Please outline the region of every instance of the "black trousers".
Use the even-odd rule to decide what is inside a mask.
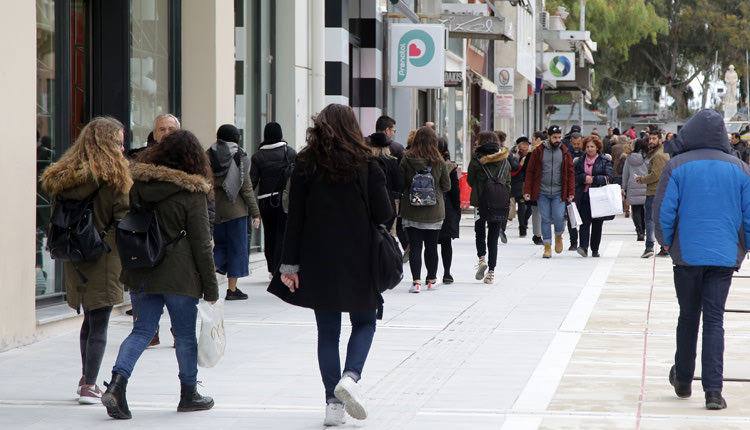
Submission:
[[[84,310],[84,318],[80,333],[80,347],[82,362],[82,373],[85,377],[85,385],[95,385],[106,348],[108,327],[112,306],[107,306],[88,311]]]
[[[519,224],[519,230],[521,230],[525,233],[528,227],[528,221],[532,214],[532,206],[523,200],[521,199],[517,199],[517,216]]]
[[[274,273],[280,264],[284,235],[286,226],[287,216],[280,204],[277,208],[271,205],[271,201],[272,197],[259,200],[259,207],[264,229],[264,253],[266,258],[268,271]]]
[[[409,262],[413,280],[421,280],[422,248],[424,243],[424,255],[425,265],[427,269],[427,275],[425,279],[429,280],[436,279],[437,275],[438,257],[437,247],[439,234],[440,230],[429,230],[407,227],[406,229],[409,239],[409,244],[410,248],[409,255]]]
[[[580,227],[578,228],[573,228],[570,220],[568,216],[567,209],[568,204],[566,203],[565,217],[567,221],[567,226],[570,240],[571,246],[578,246],[578,239]],[[579,210],[580,213],[580,207]]]
[[[489,270],[494,271],[497,262],[498,250],[498,240],[500,232],[503,226],[500,222],[487,223],[485,220],[481,219],[475,221],[475,242],[478,257],[484,257],[489,251],[488,262]]]
[[[580,246],[586,249],[589,249],[589,241],[592,252],[598,252],[600,247],[602,231],[603,219],[591,219],[591,213],[590,202],[586,193],[578,209],[581,216],[582,224],[579,228],[580,242]]]
[[[631,205],[631,217],[633,221],[636,231],[637,235],[645,235],[645,212],[644,205]]]
[[[450,275],[450,271],[452,263],[452,257],[453,253],[452,246],[452,239],[446,235],[439,239],[439,244],[441,248],[441,254],[444,270],[444,275]]]

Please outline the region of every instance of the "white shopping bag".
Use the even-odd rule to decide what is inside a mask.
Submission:
[[[610,184],[608,185],[589,189],[590,205],[592,218],[599,218],[623,214],[622,197],[622,193],[620,185],[616,184]]]
[[[201,301],[198,305],[198,311],[201,321],[200,335],[198,341],[198,365],[207,368],[214,367],[224,355],[226,340],[223,322],[224,310],[224,299],[219,299],[213,306],[210,302]]]
[[[571,202],[567,207],[568,217],[572,228],[576,228],[582,224],[582,220],[576,205],[575,202]]]

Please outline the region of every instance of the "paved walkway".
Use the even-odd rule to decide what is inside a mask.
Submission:
[[[508,228],[509,243],[500,246],[500,261],[494,286],[473,280],[475,259],[471,219],[462,220],[462,238],[454,241],[454,284],[419,294],[408,294],[408,282],[387,293],[384,321],[380,322],[362,381],[370,417],[361,422],[350,419],[345,428],[392,429],[704,429],[750,429],[750,383],[726,382],[724,393],[730,407],[723,411],[705,411],[699,381],[695,382],[693,399],[677,400],[666,378],[672,359],[677,310],[669,258],[639,259],[644,243],[635,241],[631,219],[621,218],[606,223],[601,259],[583,258],[567,250],[549,260],[541,259],[542,248],[518,237],[514,222]],[[111,421],[102,406],[81,406],[76,403],[75,386],[81,373],[76,330],[0,354],[0,429],[69,429],[85,426],[202,429],[323,429],[324,397],[316,360],[316,331],[312,311],[289,306],[264,291],[268,278],[262,269],[239,283],[251,300],[226,303],[227,352],[214,369],[200,369],[201,392],[214,397],[217,405],[212,411],[178,415],[179,383],[167,316],[162,319],[162,345],[145,351],[129,383],[128,398],[134,417],[130,422]],[[726,378],[750,378],[743,355],[750,338],[750,314],[727,313]],[[107,380],[119,346],[131,327],[130,316],[113,316],[107,350],[99,380]],[[749,280],[736,278],[727,308],[750,310]]]

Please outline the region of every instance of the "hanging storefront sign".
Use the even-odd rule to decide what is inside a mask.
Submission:
[[[513,94],[495,94],[494,113],[494,119],[507,118],[514,118],[514,98]]]
[[[550,81],[574,81],[576,78],[575,53],[569,52],[545,52],[543,56],[544,68],[544,79]]]
[[[391,28],[390,57],[390,83],[392,87],[442,88],[444,84],[444,70],[445,66],[444,51],[444,43],[445,29],[442,25],[426,24],[417,25],[409,24],[392,24]]]
[[[503,67],[501,68],[495,68],[495,83],[497,86],[498,92],[503,93],[513,93],[514,89],[514,68]]]
[[[444,87],[461,87],[463,83],[463,71],[444,71]]]

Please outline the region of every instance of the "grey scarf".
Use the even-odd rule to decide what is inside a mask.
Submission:
[[[247,154],[234,142],[226,142],[222,140],[218,140],[209,149],[209,156],[215,177],[226,175],[222,187],[231,203],[234,202],[248,174],[250,167],[250,160]]]

